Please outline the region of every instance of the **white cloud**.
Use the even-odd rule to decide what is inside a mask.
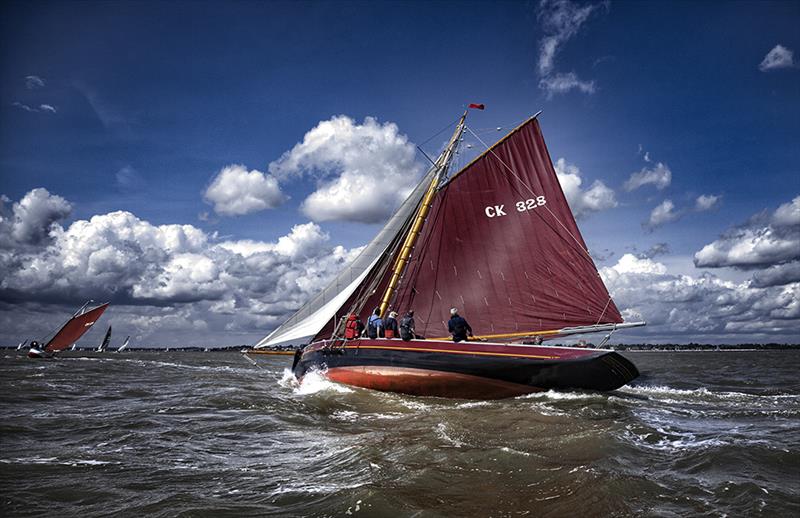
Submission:
[[[420,167],[416,161],[414,147],[392,122],[381,124],[371,117],[366,117],[362,125],[347,116],[337,116],[320,123],[306,134],[302,141],[269,166],[269,172],[279,178],[301,175],[309,175],[317,180],[317,190],[307,197],[300,208],[311,220],[320,221],[341,220],[374,223],[387,218],[409,193],[418,179]]]
[[[555,162],[554,167],[559,181],[572,211],[577,218],[583,217],[590,212],[595,212],[616,207],[617,203],[614,191],[606,186],[602,181],[596,180],[588,190],[582,190],[581,185],[583,181],[580,170],[576,165],[568,163],[563,157]]]
[[[711,274],[703,274],[699,276],[671,274],[663,263],[625,253],[615,266],[600,269],[600,273],[619,308],[627,319],[646,319],[649,325],[640,333],[648,339],[662,340],[673,343],[685,341],[739,342],[782,336],[789,341],[796,335],[800,319],[799,299],[800,284],[796,283],[781,287],[758,288],[747,281],[740,283],[724,281]]]
[[[790,68],[794,66],[793,57],[793,51],[779,44],[770,50],[759,65],[759,69],[763,72],[770,70],[784,68]]]
[[[756,287],[764,287],[785,285],[791,283],[800,282],[800,260],[781,264],[773,265],[763,270],[754,273],[752,279],[752,285]]]
[[[778,207],[772,217],[772,224],[781,228],[787,228],[800,225],[800,196],[796,196],[793,200]]]
[[[69,216],[72,207],[63,197],[52,195],[44,188],[37,188],[27,193],[18,203],[14,203],[12,209],[13,213],[10,218],[0,218],[0,243],[20,245],[33,245],[41,243],[49,239],[52,228],[55,223]]]
[[[22,103],[16,101],[12,103],[12,105],[21,109],[28,112],[38,112],[38,110],[27,105]]]
[[[729,230],[717,240],[705,246],[694,255],[695,265],[699,267],[735,267],[745,269],[768,267],[800,260],[800,195],[790,202],[783,204],[765,221],[757,217],[745,226]]]
[[[145,182],[141,175],[132,167],[130,165],[126,165],[116,172],[115,176],[116,182],[118,187],[125,190],[132,190],[141,188]]]
[[[537,17],[544,35],[539,44],[539,52],[537,65],[540,78],[539,88],[546,91],[549,100],[555,94],[568,92],[575,89],[588,94],[594,93],[595,89],[594,81],[581,81],[574,72],[564,73],[554,73],[555,58],[561,46],[578,33],[581,27],[601,4],[579,5],[568,0],[540,0]]]
[[[214,212],[224,216],[238,216],[273,208],[279,206],[286,198],[281,191],[277,181],[272,175],[255,170],[248,171],[244,165],[230,165],[221,169],[204,193],[204,199],[213,205]]]
[[[539,87],[547,92],[548,98],[552,98],[554,94],[565,93],[573,89],[577,89],[584,93],[593,94],[595,91],[595,85],[594,81],[582,81],[572,72],[567,73],[560,73],[542,78],[539,83]]]
[[[701,195],[696,199],[695,206],[695,211],[707,211],[717,207],[721,196],[713,195]]]
[[[34,75],[30,75],[25,77],[25,82],[27,90],[32,90],[44,87],[46,83],[41,77]]]
[[[644,168],[640,171],[632,174],[626,182],[623,187],[626,191],[630,192],[645,185],[653,184],[659,191],[670,185],[672,177],[672,173],[667,165],[659,162],[652,169]]]
[[[72,305],[79,299],[112,300],[112,309],[124,306],[124,317],[114,316],[115,328],[128,326],[143,335],[180,341],[206,339],[213,334],[217,343],[235,339],[250,343],[265,335],[334,277],[360,250],[331,245],[329,236],[313,222],[297,225],[286,235],[269,242],[251,240],[218,242],[215,237],[191,225],[154,225],[126,211],[97,215],[64,227],[48,218],[35,217],[28,210],[26,222],[39,221],[33,228],[50,230],[48,239],[21,248],[12,237],[14,217],[0,218],[0,304],[28,305],[40,308],[54,302]],[[2,328],[4,313],[0,310],[0,338],[29,333],[39,325],[30,320],[8,323],[10,327]],[[27,194],[24,200],[40,199],[42,189]],[[22,200],[13,207],[24,206]],[[42,321],[42,312],[35,317]]]
[[[50,113],[54,114],[57,113],[56,108],[51,105],[47,104],[40,104],[38,108],[32,107],[20,102],[14,101],[12,105],[25,111],[32,113]]]
[[[581,6],[568,0],[542,0],[539,5],[537,17],[546,36],[540,41],[540,50],[538,62],[539,75],[548,75],[553,71],[554,59],[559,47],[576,34],[592,13],[599,5],[587,5]]]
[[[657,206],[652,210],[648,222],[644,225],[650,229],[654,229],[665,224],[676,220],[680,218],[681,214],[675,211],[675,205],[671,200],[667,199]]]

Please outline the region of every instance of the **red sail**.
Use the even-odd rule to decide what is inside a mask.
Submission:
[[[477,335],[486,335],[558,329],[569,326],[622,322],[621,315],[608,293],[586,248],[559,183],[537,121],[532,118],[456,175],[437,195],[391,307],[401,313],[414,308],[418,333],[428,337],[446,336],[450,307],[458,307]]]
[[[45,350],[49,352],[55,352],[63,350],[69,347],[74,343],[85,333],[89,330],[107,308],[109,303],[106,303],[82,314],[72,318],[61,328],[45,346]]]

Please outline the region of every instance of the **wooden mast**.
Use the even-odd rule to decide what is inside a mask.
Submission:
[[[458,123],[453,135],[444,151],[437,160],[435,166],[438,171],[432,180],[418,210],[411,228],[406,236],[399,255],[395,262],[389,283],[380,303],[380,316],[383,318],[402,274],[408,262],[409,257],[416,243],[444,172],[451,161],[456,146],[463,132],[467,111],[465,111]]]

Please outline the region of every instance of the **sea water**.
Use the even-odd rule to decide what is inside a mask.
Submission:
[[[288,371],[292,356],[258,356],[255,366],[237,353],[132,352],[119,354],[65,353],[57,360],[27,360],[20,351],[0,352],[0,479],[2,516],[426,516],[800,516],[800,351],[626,353],[643,375],[630,385],[611,393],[550,391],[501,401],[469,401],[405,396],[347,387],[310,375],[299,385]]]

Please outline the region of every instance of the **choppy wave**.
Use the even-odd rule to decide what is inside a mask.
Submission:
[[[289,370],[290,358],[265,356],[254,365],[236,353],[131,353],[124,355],[39,363],[9,356],[0,363],[0,435],[0,483],[5,489],[1,506],[3,516],[147,515],[284,516],[573,516],[698,516],[800,515],[796,466],[800,465],[800,353],[742,353],[734,355],[704,355],[653,353],[631,356],[644,376],[636,383],[613,392],[547,391],[505,400],[471,401],[415,397],[352,388],[329,381],[320,373],[309,373],[299,384]]]

